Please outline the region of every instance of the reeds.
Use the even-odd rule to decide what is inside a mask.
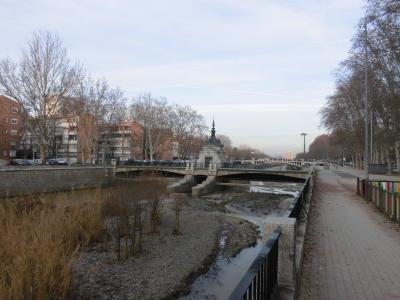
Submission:
[[[70,287],[72,282],[71,267],[72,262],[83,245],[102,240],[104,236],[102,212],[102,202],[99,196],[90,201],[74,202],[60,199],[50,204],[38,197],[28,196],[21,199],[15,199],[7,200],[0,204],[0,299],[64,299],[69,297]]]
[[[56,199],[42,195],[28,196],[12,199],[3,199],[0,203],[0,299],[64,299],[72,297],[71,291],[72,283],[72,265],[82,248],[96,243],[107,242],[110,238],[118,260],[141,253],[145,219],[148,215],[152,234],[157,231],[161,221],[160,200],[163,185],[155,181],[147,184],[138,184],[134,186],[124,185],[120,186],[111,192],[99,189],[92,191],[84,196],[73,193],[68,196],[64,193],[57,194]]]

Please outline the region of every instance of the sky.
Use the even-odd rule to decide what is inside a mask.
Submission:
[[[359,18],[363,15],[364,0],[358,0],[196,0],[149,0],[145,1],[127,0],[26,0],[22,1],[0,0],[3,13],[0,19],[0,58],[7,57],[17,59],[34,31],[42,30],[57,33],[63,41],[71,60],[80,60],[92,77],[107,79],[111,85],[120,87],[130,99],[142,93],[150,92],[155,96],[165,96],[169,102],[191,106],[204,116],[208,125],[215,119],[217,134],[227,134],[236,146],[243,144],[258,148],[271,155],[284,155],[288,150],[293,153],[302,152],[303,140],[299,133],[307,133],[306,141],[307,147],[316,136],[325,132],[321,127],[319,112],[327,97],[334,89],[333,73],[340,62],[346,58]]]

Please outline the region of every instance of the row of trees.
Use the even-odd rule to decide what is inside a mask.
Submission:
[[[31,143],[35,143],[39,146],[40,157],[43,163],[55,148],[56,142],[56,127],[60,116],[78,116],[90,115],[92,118],[73,118],[79,131],[84,132],[86,136],[82,140],[83,147],[90,153],[94,153],[98,136],[97,132],[99,123],[108,124],[119,122],[124,119],[126,99],[119,88],[111,88],[105,79],[94,80],[89,75],[85,74],[83,66],[78,62],[70,62],[66,49],[57,35],[46,32],[34,33],[23,52],[19,61],[14,61],[8,58],[0,59],[0,91],[18,101],[22,106],[22,113],[24,117],[24,128],[31,138]]]
[[[46,162],[46,157],[53,157],[59,142],[56,132],[60,117],[69,117],[68,120],[79,134],[79,143],[83,161],[92,160],[98,151],[100,135],[100,128],[126,121],[134,120],[140,123],[143,128],[143,151],[145,159],[153,159],[168,136],[172,145],[172,137],[177,143],[179,157],[184,158],[190,153],[194,138],[204,135],[205,126],[203,117],[190,107],[168,104],[165,98],[156,98],[149,94],[141,95],[134,99],[131,107],[127,107],[127,100],[122,90],[118,88],[112,88],[105,79],[93,79],[85,72],[82,64],[78,62],[71,62],[66,49],[57,35],[47,32],[36,32],[23,50],[20,60],[14,61],[8,58],[0,59],[0,92],[12,97],[22,104],[22,113],[25,118],[24,127],[30,145],[37,144],[42,162]]]
[[[243,144],[239,145],[238,147],[234,146],[230,138],[226,135],[220,134],[221,135],[217,135],[217,138],[221,140],[221,141],[224,146],[224,150],[225,156],[227,160],[250,160],[254,158],[256,159],[268,157],[264,152],[258,149],[250,147],[250,146]]]
[[[137,121],[142,125],[144,130],[143,134],[144,142],[144,159],[153,160],[160,149],[165,144],[170,145],[175,144],[178,158],[183,159],[187,158],[199,152],[199,149],[205,139],[204,135],[207,128],[203,116],[199,114],[189,106],[173,105],[169,104],[165,98],[157,98],[148,93],[139,96],[133,99],[133,103],[130,108],[130,115],[132,119]]]
[[[368,82],[367,88],[369,103],[367,108],[369,112],[368,120],[370,129],[372,133],[371,159],[372,163],[387,163],[390,171],[392,162],[394,158],[400,170],[400,137],[398,133],[400,128],[400,3],[396,0],[368,0],[365,15],[360,21],[348,58],[341,63],[336,73],[336,88],[334,93],[328,97],[327,102],[321,111],[322,123],[331,133],[331,140],[340,148],[341,152],[352,158],[356,167],[363,167],[363,161],[365,114],[365,83]]]
[[[36,32],[31,38],[22,52],[20,60],[14,61],[8,58],[0,59],[0,92],[12,97],[21,104],[24,118],[24,137],[30,140],[25,143],[31,146],[38,145],[41,159],[44,164],[47,157],[55,157],[59,145],[62,141],[57,133],[60,119],[67,120],[78,135],[80,161],[93,161],[98,156],[100,139],[104,139],[104,130],[109,125],[114,125],[129,121],[137,121],[143,130],[137,143],[143,146],[143,159],[154,160],[166,145],[171,148],[175,144],[175,151],[179,160],[196,156],[206,139],[206,126],[203,117],[190,107],[167,103],[167,98],[155,97],[149,93],[140,95],[132,99],[132,105],[127,106],[127,99],[121,89],[111,87],[105,79],[94,79],[86,73],[81,63],[71,61],[61,40],[57,35],[47,32]],[[233,147],[230,138],[221,134],[220,138],[225,146],[226,157],[233,160],[266,157],[263,152],[244,145]],[[67,152],[69,156],[69,136]]]

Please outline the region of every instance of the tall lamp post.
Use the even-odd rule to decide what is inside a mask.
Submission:
[[[308,133],[302,133],[299,135],[303,136],[303,146],[304,160],[306,157],[306,151],[305,142],[305,138],[307,134]]]

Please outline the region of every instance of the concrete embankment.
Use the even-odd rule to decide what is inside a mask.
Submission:
[[[0,198],[10,197],[35,193],[52,192],[93,187],[102,186],[113,183],[114,177],[113,168],[95,167],[51,167],[45,168],[37,167],[35,168],[5,169],[0,170]]]
[[[167,189],[170,191],[180,193],[184,193],[190,191],[195,184],[195,179],[193,175],[185,175],[182,179],[174,183],[167,186]]]
[[[216,186],[216,176],[208,176],[203,182],[193,187],[192,188],[192,196],[194,197],[198,197],[207,193],[213,192]]]

